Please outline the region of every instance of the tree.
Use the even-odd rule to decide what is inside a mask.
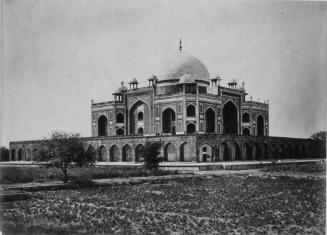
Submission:
[[[146,141],[144,149],[141,152],[141,161],[143,161],[146,169],[153,170],[157,170],[159,165],[159,163],[163,161],[163,157],[158,155],[160,155],[160,150],[161,146],[160,142],[155,142],[151,143]]]
[[[326,140],[326,131],[321,131],[316,133],[313,134],[313,136],[312,134],[310,138],[312,139],[321,140]]]
[[[9,161],[9,149],[3,146],[1,147],[0,148],[0,161]]]
[[[68,182],[70,170],[74,167],[92,166],[95,162],[96,158],[96,150],[90,147],[86,151],[84,148],[84,142],[79,138],[79,134],[54,131],[49,138],[45,138],[39,145],[39,150],[35,159],[38,162],[42,162],[46,164],[46,167],[53,168],[57,168],[61,169],[64,175],[63,181],[66,183]]]

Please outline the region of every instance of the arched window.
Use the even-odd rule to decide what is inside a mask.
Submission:
[[[242,132],[243,135],[250,135],[250,131],[249,128],[244,128]]]
[[[143,128],[141,127],[139,128],[138,129],[138,135],[143,135]]]
[[[120,136],[124,135],[124,130],[121,128],[120,128],[116,130],[116,135],[120,135]]]
[[[243,113],[242,120],[243,123],[247,123],[250,122],[250,117],[248,113]]]
[[[195,125],[196,124],[191,123],[190,122],[187,126],[187,134],[190,134],[195,133],[195,128],[196,130]]]
[[[107,119],[103,114],[98,120],[98,136],[107,136]]]
[[[187,117],[195,117],[196,115],[195,107],[192,105],[188,105],[187,108]]]
[[[116,116],[116,123],[124,123],[124,114],[120,113],[119,112]]]
[[[139,112],[138,115],[138,121],[143,121],[143,112]]]

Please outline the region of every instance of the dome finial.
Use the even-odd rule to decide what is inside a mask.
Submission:
[[[180,37],[179,46],[179,50],[182,51],[182,39]]]

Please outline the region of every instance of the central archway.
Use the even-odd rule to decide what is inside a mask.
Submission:
[[[18,151],[18,161],[22,161],[23,159],[23,151],[24,150],[20,149]]]
[[[224,134],[238,134],[238,128],[237,113],[237,109],[235,105],[230,101],[229,101],[224,105],[223,110],[223,130]]]
[[[25,153],[25,160],[27,161],[31,161],[32,159],[31,154],[32,156],[31,151],[29,148],[26,148]]]
[[[170,133],[174,134],[175,130],[175,111],[173,109],[169,108],[168,108],[164,110],[162,114],[162,132],[165,133]]]
[[[148,134],[150,130],[149,122],[150,123],[149,117],[150,119],[150,113],[149,108],[147,104],[140,100],[139,100],[132,106],[129,112],[129,118],[128,116],[129,122],[129,131],[131,135],[139,135]],[[140,133],[140,129],[142,126],[142,133]]]
[[[210,109],[207,109],[205,113],[206,127],[206,132],[209,133],[214,133],[215,131],[215,113],[213,109],[209,108]]]
[[[106,117],[103,115],[99,117],[98,122],[98,136],[107,136],[107,126],[108,122]]]

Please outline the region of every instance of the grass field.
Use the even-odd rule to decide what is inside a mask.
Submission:
[[[1,210],[1,232],[25,232],[33,234],[41,234],[46,232],[63,234],[82,233],[109,233],[132,234],[145,234],[149,233],[166,234],[177,232],[191,234],[269,234],[325,234],[325,180],[317,179],[297,179],[289,177],[265,178],[245,176],[219,176],[177,180],[164,184],[147,184],[84,189],[34,192],[32,197],[29,201],[6,203]]]

